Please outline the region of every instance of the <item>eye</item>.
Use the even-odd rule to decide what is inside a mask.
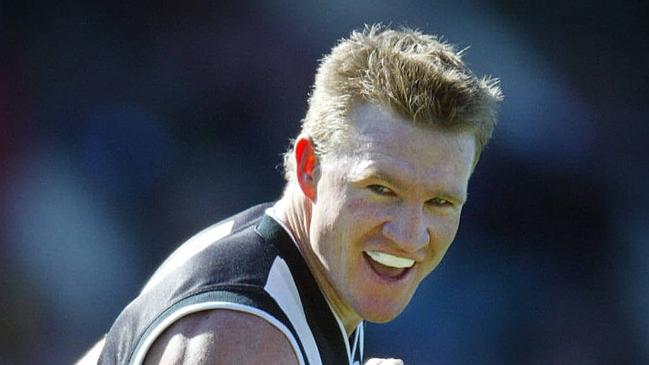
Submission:
[[[454,206],[453,202],[452,201],[443,198],[438,197],[428,200],[427,202],[429,205],[441,207],[450,207]]]
[[[393,196],[396,194],[391,189],[381,185],[375,184],[371,185],[367,187],[373,192],[379,195],[388,196]]]

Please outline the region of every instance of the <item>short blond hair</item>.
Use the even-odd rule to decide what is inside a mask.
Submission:
[[[302,134],[310,137],[314,143],[317,155],[321,157],[340,149],[348,140],[350,134],[346,116],[353,106],[363,102],[368,102],[389,107],[395,112],[417,125],[434,127],[460,132],[469,131],[475,135],[476,145],[476,161],[492,135],[496,120],[496,108],[502,97],[497,79],[486,76],[478,79],[461,60],[462,51],[456,51],[455,47],[437,37],[407,28],[396,30],[380,25],[366,25],[363,30],[353,31],[349,37],[341,40],[321,61],[308,102],[308,110],[302,122]],[[284,157],[285,176],[288,181],[294,170],[292,146]]]

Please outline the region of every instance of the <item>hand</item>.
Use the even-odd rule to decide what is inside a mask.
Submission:
[[[391,359],[393,358],[387,359],[383,359],[373,358],[366,361],[364,365],[404,365],[403,361],[399,359]]]

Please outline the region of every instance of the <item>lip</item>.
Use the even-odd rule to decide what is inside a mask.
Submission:
[[[402,268],[408,268],[413,266],[415,262],[413,259],[396,255],[381,251],[370,250],[366,250],[365,253],[374,261],[389,267]],[[386,261],[390,262],[391,264],[384,263]]]
[[[395,275],[391,275],[385,274],[380,271],[380,264],[371,259],[367,253],[363,252],[363,257],[366,263],[369,268],[375,275],[383,281],[390,283],[395,283],[405,281],[413,269],[418,263],[408,268],[397,269],[402,271]]]

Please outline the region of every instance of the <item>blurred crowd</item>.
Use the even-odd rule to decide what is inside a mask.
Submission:
[[[649,3],[637,1],[606,2],[410,1],[267,2],[259,1],[113,4],[75,1],[0,3],[0,270],[0,365],[71,363],[107,331],[120,310],[135,296],[154,269],[178,245],[200,229],[253,204],[278,199],[282,188],[281,155],[299,127],[318,60],[338,39],[366,23],[402,24],[436,34],[468,51],[465,58],[477,74],[489,73],[500,78],[505,96],[496,133],[472,179],[460,233],[443,263],[422,286],[409,307],[394,323],[368,326],[367,351],[372,356],[403,358],[407,364],[649,364],[649,210],[647,145],[649,109],[649,27]]]

